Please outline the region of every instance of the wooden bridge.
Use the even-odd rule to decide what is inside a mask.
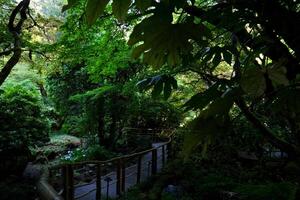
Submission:
[[[170,135],[152,135],[152,148],[144,151],[111,159],[106,161],[87,161],[61,165],[54,167],[49,170],[49,178],[42,179],[38,184],[38,189],[41,199],[89,200],[99,200],[109,198],[115,198],[122,195],[129,188],[145,180],[160,171],[172,156],[172,140]],[[82,180],[87,176],[91,178],[87,182]],[[59,182],[53,183],[53,180],[59,180]]]

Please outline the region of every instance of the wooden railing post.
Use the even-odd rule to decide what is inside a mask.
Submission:
[[[164,168],[165,164],[165,145],[163,145],[162,148],[162,165]]]
[[[121,162],[121,192],[125,192],[125,185],[126,173],[125,169],[126,171],[125,166],[125,159],[122,159]]]
[[[173,153],[172,150],[173,152],[172,147],[172,141],[168,143],[167,146],[168,155],[167,159],[168,161],[171,160],[173,155],[171,154]]]
[[[142,156],[140,156],[138,157],[137,168],[137,184],[139,184],[141,180],[141,174],[142,160]]]
[[[152,152],[152,175],[156,174],[157,172],[157,149],[153,149]]]
[[[116,187],[116,191],[117,195],[119,195],[120,197],[121,193],[121,171],[122,173],[121,164],[121,159],[118,159],[117,163],[117,167],[116,171],[117,170],[116,174],[117,178]]]
[[[68,165],[64,165],[62,170],[63,174],[64,190],[63,196],[65,200],[73,200],[74,198],[74,187],[73,172],[73,168],[71,164],[66,164]]]
[[[101,175],[102,177],[101,172],[101,164],[97,164],[96,173],[96,198],[97,200],[101,200],[102,195],[101,190],[102,189],[101,182]]]

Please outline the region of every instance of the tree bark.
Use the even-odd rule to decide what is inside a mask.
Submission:
[[[100,145],[104,145],[105,143],[105,127],[104,120],[105,114],[104,101],[105,103],[104,97],[100,97],[98,101],[98,135],[99,143]]]
[[[29,7],[30,1],[31,0],[22,0],[16,7],[12,12],[9,19],[8,28],[14,39],[14,43],[13,54],[1,70],[0,73],[0,86],[2,85],[10,73],[13,68],[19,61],[21,57],[22,52],[21,47],[21,42],[20,35],[22,27],[24,22],[27,18],[27,14],[26,14]],[[16,24],[16,18],[19,13],[21,18],[20,18],[18,22]]]

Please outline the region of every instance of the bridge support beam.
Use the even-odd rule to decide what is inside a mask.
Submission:
[[[68,164],[63,166],[62,171],[64,179],[63,181],[64,187],[63,196],[65,200],[73,200],[74,198],[74,181],[73,176],[74,176],[73,172],[73,168],[71,164]]]

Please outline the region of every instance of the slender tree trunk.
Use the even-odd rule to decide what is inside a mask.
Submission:
[[[114,149],[116,137],[116,130],[117,118],[115,114],[113,113],[112,112],[111,118],[111,122],[109,131],[109,135],[108,144],[107,142],[106,147],[112,150]]]
[[[98,101],[98,135],[99,143],[100,145],[104,145],[105,143],[105,124],[104,120],[105,114],[104,101],[105,103],[104,97],[100,97]]]
[[[47,98],[48,95],[46,90],[43,84],[44,83],[37,83],[37,85],[38,85],[41,96]]]

